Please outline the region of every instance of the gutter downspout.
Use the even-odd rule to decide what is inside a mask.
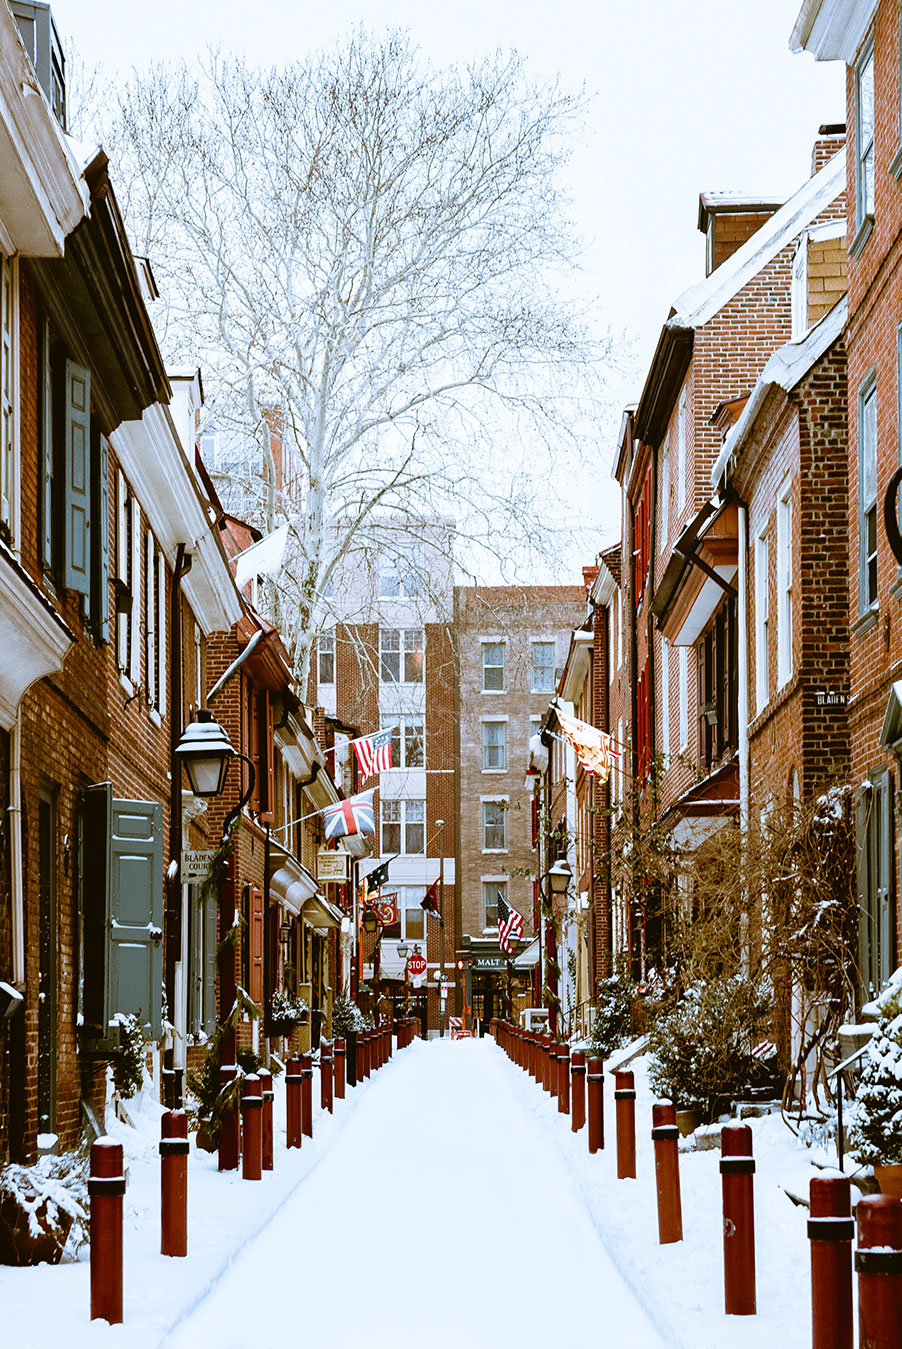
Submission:
[[[11,886],[12,913],[12,982],[20,991],[24,991],[26,982],[24,900],[21,783],[21,711],[17,709],[16,718],[10,730],[10,801],[8,809],[10,820]]]
[[[740,827],[743,835],[747,832],[749,820],[749,731],[747,626],[748,608],[748,586],[747,546],[748,520],[747,507],[741,500],[738,504],[738,536],[737,617],[738,703],[738,736]]]
[[[173,571],[169,614],[170,689],[170,793],[169,846],[170,862],[168,874],[164,975],[169,1018],[172,1024],[172,1043],[164,1052],[164,1066],[162,1071],[163,1103],[172,1108],[180,1108],[182,1103],[186,1055],[187,1010],[185,1004],[185,986],[181,959],[183,943],[182,925],[183,919],[181,863],[183,836],[181,785],[181,765],[176,751],[182,734],[183,684],[182,680],[183,666],[181,608],[183,578],[191,570],[192,558],[184,543],[178,543]]]

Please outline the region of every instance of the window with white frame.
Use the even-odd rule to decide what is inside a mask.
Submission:
[[[483,900],[483,930],[488,931],[497,928],[498,916],[498,902],[499,894],[507,902],[508,883],[506,878],[483,878],[482,884]]]
[[[613,777],[616,785],[615,794],[618,808],[623,799],[623,782],[625,751],[623,736],[623,720],[619,717],[617,725],[617,747],[620,751],[620,756],[614,759]]]
[[[385,682],[412,684],[423,682],[424,653],[424,633],[422,628],[412,629],[402,629],[380,628],[380,678]]]
[[[483,851],[507,851],[506,826],[506,810],[507,802],[503,799],[495,799],[482,801],[483,827]]]
[[[8,258],[0,255],[0,530],[8,540],[12,540],[14,523],[15,434],[16,372],[16,319],[12,264]]]
[[[532,646],[532,683],[531,687],[533,692],[553,692],[555,688],[555,645],[553,641],[533,641]]]
[[[416,799],[394,800],[383,799],[381,805],[382,831],[381,854],[423,854],[425,850],[425,801]]]
[[[874,131],[875,127],[874,106],[874,44],[872,36],[865,45],[855,65],[854,83],[855,91],[855,176],[856,198],[856,225],[859,230],[874,213]]]
[[[502,720],[487,720],[482,722],[482,771],[499,771],[506,769],[506,722]]]
[[[792,672],[793,611],[792,519],[792,480],[787,478],[779,490],[777,500],[777,560],[777,671],[778,687],[782,688],[790,679]]]
[[[335,683],[335,630],[322,631],[317,638],[318,683],[327,685]]]
[[[769,540],[766,526],[757,537],[755,543],[755,658],[756,680],[756,713],[760,713],[768,702],[769,694]]]
[[[505,688],[505,643],[487,641],[482,643],[482,688],[484,692],[502,692]]]
[[[162,715],[165,710],[166,631],[165,580],[165,562],[162,554],[158,549],[149,530],[146,535],[145,598],[145,693],[148,706]]]
[[[417,598],[423,594],[422,575],[422,557],[419,549],[413,548],[406,557],[383,558],[380,564],[380,596],[384,598]]]
[[[684,509],[686,500],[686,391],[684,387],[680,392],[678,403],[677,430],[677,509],[679,513]]]
[[[402,715],[382,715],[381,721],[382,728],[391,728],[392,764],[393,768],[423,768],[425,763],[425,735],[424,718],[422,714],[406,714]]]
[[[665,436],[662,448],[661,474],[660,511],[660,523],[661,537],[665,547],[669,541],[670,533],[669,524],[670,470],[670,441],[669,436]]]
[[[678,688],[679,710],[679,751],[683,752],[688,748],[689,734],[688,660],[688,648],[681,645],[678,649]]]
[[[858,397],[859,544],[859,613],[864,613],[877,602],[877,404],[875,375],[871,374]]]
[[[661,747],[665,772],[669,762],[670,752],[670,644],[667,638],[662,636],[661,643]]]

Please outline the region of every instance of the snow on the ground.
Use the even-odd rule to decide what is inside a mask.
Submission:
[[[56,1267],[0,1268],[1,1341],[23,1349],[117,1345],[267,1349],[295,1336],[322,1349],[366,1343],[369,1349],[410,1346],[539,1349],[557,1341],[604,1343],[607,1349],[713,1349],[810,1342],[810,1274],[805,1209],[792,1205],[781,1186],[806,1195],[813,1160],[830,1164],[832,1156],[808,1152],[776,1115],[750,1121],[754,1134],[758,1315],[727,1318],[723,1312],[721,1187],[717,1151],[680,1153],[684,1241],[658,1245],[649,1088],[642,1059],[637,1063],[637,1180],[616,1180],[612,1078],[605,1081],[606,1149],[593,1157],[553,1100],[489,1040],[416,1042],[336,1104],[333,1117],[315,1108],[314,1138],[299,1151],[284,1148],[284,1085],[276,1078],[276,1168],[257,1183],[217,1172],[215,1155],[192,1152],[189,1170],[189,1256],[173,1260],[159,1255],[159,1107],[144,1097],[135,1113],[135,1130],[117,1123],[109,1129],[124,1144],[129,1177],[126,1207],[124,1326],[90,1323],[87,1252]]]

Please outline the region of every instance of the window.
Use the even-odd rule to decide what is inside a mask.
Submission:
[[[877,415],[876,382],[873,374],[863,387],[858,400],[859,535],[859,613],[863,614],[877,602]]]
[[[497,771],[506,769],[506,721],[483,721],[482,726],[482,771]]]
[[[792,671],[793,615],[792,511],[792,483],[788,478],[779,491],[777,502],[777,535],[776,539],[777,555],[777,673],[778,687],[782,688],[790,679]]]
[[[497,929],[498,915],[498,900],[499,894],[507,903],[507,894],[508,884],[506,879],[492,879],[483,879],[482,887],[483,895],[483,930]]]
[[[504,691],[505,685],[505,644],[501,642],[482,642],[482,666],[483,676],[482,687],[484,692],[497,692]]]
[[[538,641],[532,643],[532,692],[553,692],[555,688],[555,642]]]
[[[506,851],[507,847],[506,834],[506,800],[490,800],[482,802],[483,810],[483,851]]]
[[[424,629],[397,629],[381,628],[380,633],[380,676],[383,681],[410,684],[423,682],[424,651]]]
[[[681,645],[678,649],[678,688],[679,710],[679,749],[682,753],[688,748],[689,732],[688,675],[688,648]]]
[[[15,343],[16,330],[12,263],[7,257],[0,257],[0,532],[9,541],[13,536],[15,402],[16,396]]]
[[[380,596],[384,598],[419,598],[422,594],[422,559],[419,549],[412,549],[408,557],[384,560],[380,566]]]
[[[684,387],[680,393],[678,405],[677,436],[677,509],[679,513],[684,509],[686,500],[686,391]]]
[[[145,639],[145,692],[148,706],[162,715],[165,710],[165,652],[166,648],[165,568],[164,558],[157,548],[149,530],[146,536]]]
[[[755,544],[755,658],[756,680],[756,712],[760,713],[767,703],[769,696],[769,552],[768,535],[766,529],[757,537]]]
[[[392,730],[392,768],[423,768],[425,763],[424,728],[424,717],[420,715],[382,716],[381,725]]]
[[[669,762],[670,750],[670,644],[667,638],[662,636],[661,645],[661,723],[662,727],[661,740],[661,750],[665,772]]]
[[[855,141],[856,223],[859,230],[874,213],[874,52],[873,39],[869,39],[859,58],[855,70],[855,106],[856,128]]]
[[[123,474],[119,472],[117,480],[117,578],[116,582],[117,606],[117,657],[120,670],[136,688],[140,677],[140,648],[139,644],[141,589],[140,514],[137,501],[130,492]]]
[[[884,772],[864,784],[856,805],[856,820],[862,993],[866,997],[873,997],[887,981],[896,964],[894,922],[895,901],[893,880],[894,866],[894,839],[893,780],[891,772]]]
[[[319,684],[333,684],[335,680],[335,634],[334,629],[327,632],[321,632],[317,639],[318,679]]]
[[[651,535],[652,473],[650,467],[646,473],[640,499],[634,513],[633,548],[635,595],[637,608],[641,605],[649,572],[651,556]]]
[[[381,854],[423,854],[425,850],[425,800],[389,800],[383,799],[381,804],[382,830]]]
[[[651,706],[651,695],[648,660],[637,679],[636,698],[636,744],[638,776],[641,782],[646,779],[651,771],[652,763],[651,759],[652,747],[650,718]]]
[[[738,741],[738,665],[736,657],[736,600],[730,599],[719,611],[698,646],[699,763],[703,768],[710,769],[736,748]]]

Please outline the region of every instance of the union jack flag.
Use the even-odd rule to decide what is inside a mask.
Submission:
[[[499,938],[499,943],[502,949],[510,954],[523,935],[523,919],[520,913],[508,905],[500,889],[497,893],[497,918]],[[514,939],[513,945],[511,941],[512,935]]]
[[[326,839],[336,839],[354,834],[367,835],[376,835],[373,801],[374,788],[326,807],[322,814]]]
[[[391,728],[379,731],[368,737],[359,738],[352,741],[359,766],[364,780],[392,767]]]

